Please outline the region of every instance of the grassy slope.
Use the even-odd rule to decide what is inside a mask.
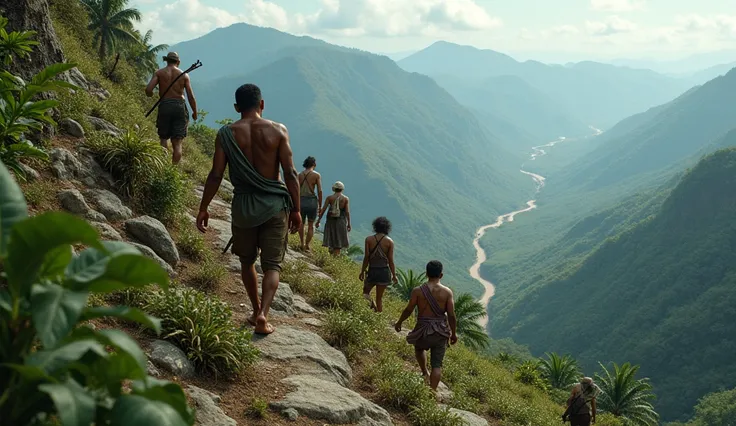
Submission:
[[[520,159],[504,151],[499,140],[480,126],[474,117],[461,107],[429,78],[404,72],[387,58],[355,51],[342,51],[330,48],[312,48],[299,50],[245,77],[217,80],[200,91],[200,104],[211,112],[211,117],[234,116],[231,105],[222,99],[232,99],[235,88],[244,81],[256,82],[263,89],[266,105],[265,116],[288,125],[297,161],[308,155],[315,155],[326,185],[338,179],[347,184],[346,194],[352,197],[354,224],[359,236],[367,231],[373,218],[384,214],[394,222],[394,235],[399,247],[397,254],[401,268],[421,269],[429,258],[442,258],[448,266],[448,275],[452,280],[471,285],[464,272],[473,253],[469,242],[476,227],[502,212],[517,207],[533,187],[530,179],[517,172]]]
[[[493,331],[530,345],[533,351],[550,350],[571,351],[590,368],[598,361],[625,360],[641,364],[643,372],[652,378],[660,398],[658,408],[666,419],[682,417],[699,397],[713,388],[733,386],[735,382],[733,358],[729,356],[736,344],[734,340],[733,287],[736,282],[733,216],[736,212],[736,204],[731,196],[736,189],[736,150],[731,149],[708,156],[686,175],[662,203],[663,193],[630,200],[618,208],[582,222],[567,235],[587,250],[594,248],[593,254],[577,262],[573,260],[566,270],[547,269],[526,282],[536,282],[523,293],[504,297],[504,289],[500,289],[499,314],[494,314]],[[594,242],[602,240],[602,232],[611,232],[612,237],[599,246]],[[592,236],[593,246],[587,245],[587,236]],[[556,258],[566,252],[551,254]]]

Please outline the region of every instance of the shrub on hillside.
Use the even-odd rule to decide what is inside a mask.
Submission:
[[[207,253],[205,241],[201,233],[195,230],[191,223],[182,221],[177,234],[177,245],[180,252],[188,258],[194,261],[199,261],[204,259]]]
[[[160,321],[141,311],[127,306],[97,307],[87,305],[91,294],[103,294],[122,289],[156,283],[164,287],[168,286],[168,275],[156,262],[143,256],[132,246],[119,242],[101,242],[95,229],[81,218],[59,212],[49,212],[29,218],[23,195],[6,168],[0,163],[0,262],[3,272],[0,300],[0,416],[4,425],[61,424],[65,425],[114,424],[130,424],[129,414],[134,413],[137,424],[159,424],[163,415],[170,425],[193,425],[195,418],[180,385],[154,379],[147,375],[146,357],[136,341],[121,330],[111,329],[97,330],[83,325],[86,321],[101,318],[118,318],[139,323],[159,333]],[[75,256],[73,247],[86,247]]]
[[[286,262],[283,266],[280,275],[281,281],[288,283],[295,292],[308,295],[312,293],[316,285],[315,280],[310,273],[310,269],[307,263],[301,260],[298,260],[294,262]]]
[[[456,414],[452,413],[448,407],[441,407],[433,401],[424,401],[419,405],[412,408],[409,414],[409,417],[414,425],[419,426],[463,426],[468,424]]]
[[[391,354],[384,354],[379,358],[373,361],[368,367],[363,377],[363,381],[374,389],[380,401],[392,407],[406,411],[427,401],[432,401],[434,397],[430,389],[425,383],[423,377],[414,371],[410,371],[405,368],[403,360]]]
[[[136,195],[136,202],[140,210],[166,223],[174,223],[188,211],[188,207],[194,196],[191,185],[177,167],[171,164],[166,160],[165,166],[160,169],[152,171],[144,185],[144,190]]]
[[[227,274],[227,271],[221,262],[215,259],[213,259],[211,255],[206,255],[203,260],[194,265],[191,272],[188,275],[188,284],[198,289],[205,291],[210,291],[215,289],[220,285]]]
[[[543,391],[548,391],[548,386],[545,380],[543,379],[539,370],[537,361],[526,361],[517,367],[514,376],[516,380],[522,383],[533,386]]]
[[[251,335],[248,331],[236,328],[232,321],[232,310],[214,295],[208,296],[197,290],[184,288],[151,294],[145,309],[157,315],[162,319],[162,327],[166,339],[172,341],[183,350],[199,370],[217,375],[224,374],[238,374],[257,360],[258,353],[251,343]]]
[[[362,288],[355,286],[347,285],[348,283],[342,281],[318,280],[317,284],[313,292],[311,300],[316,306],[324,308],[334,308],[346,311],[356,311],[365,301],[362,296]]]
[[[250,405],[246,408],[245,413],[246,416],[256,419],[265,419],[268,414],[268,402],[262,398],[257,397],[252,399]]]
[[[345,311],[338,309],[332,309],[326,315],[324,323],[324,329],[328,343],[344,351],[350,359],[356,352],[374,346],[378,333],[385,333],[385,320],[370,309],[367,305],[359,308],[354,311]]]

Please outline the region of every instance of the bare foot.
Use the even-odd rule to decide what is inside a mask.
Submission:
[[[254,333],[262,335],[267,335],[272,333],[276,330],[271,324],[267,322],[267,320],[264,315],[259,315],[256,320],[255,330]]]

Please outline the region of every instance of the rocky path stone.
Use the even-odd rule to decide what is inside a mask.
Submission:
[[[393,425],[391,418],[387,411],[375,404],[367,400],[357,393],[334,382],[325,380],[309,375],[296,375],[282,379],[283,383],[298,387],[295,391],[288,393],[282,400],[271,403],[272,408],[281,411],[292,409],[297,411],[299,415],[314,419],[326,421],[332,424],[365,424],[385,426]]]
[[[58,193],[58,198],[62,207],[66,210],[72,213],[83,216],[90,221],[95,222],[106,222],[106,217],[100,213],[90,208],[81,192],[76,189],[68,189]]]
[[[488,422],[483,418],[471,412],[466,411],[453,408],[450,408],[449,412],[456,414],[464,422],[465,426],[488,426]]]
[[[142,244],[133,242],[128,242],[137,248],[144,255],[156,261],[162,267],[166,270],[170,277],[176,276],[176,272],[174,270],[171,265],[170,265],[160,257],[150,248]]]
[[[154,218],[149,216],[143,216],[128,220],[125,223],[125,228],[127,232],[147,246],[151,248],[157,255],[172,266],[176,266],[180,259],[176,245],[165,226],[161,222]]]
[[[96,228],[102,240],[118,241],[122,241],[123,239],[119,232],[114,228],[110,225],[106,223],[95,222],[91,222],[91,225]]]
[[[316,376],[324,380],[332,381],[342,386],[347,386],[352,378],[352,370],[343,353],[327,344],[320,336],[309,331],[281,325],[273,334],[266,336],[255,335],[253,339],[255,345],[265,357],[278,360],[288,361],[299,368],[304,373]]]
[[[168,342],[161,340],[154,340],[150,345],[150,352],[149,356],[153,364],[181,378],[190,378],[196,373],[193,365],[186,356],[183,351],[176,346]]]
[[[187,387],[187,391],[196,409],[196,421],[198,426],[237,426],[237,422],[233,418],[228,417],[218,405],[221,399],[218,395],[203,389],[191,385]]]
[[[117,195],[107,190],[92,189],[85,192],[86,197],[97,206],[97,210],[104,215],[109,221],[119,221],[128,219],[132,217],[132,213],[131,209],[125,206]]]

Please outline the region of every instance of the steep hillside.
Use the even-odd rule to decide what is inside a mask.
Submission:
[[[682,418],[695,403],[698,397],[712,390],[736,386],[736,362],[731,355],[736,347],[736,316],[732,307],[736,301],[736,229],[733,219],[736,208],[736,149],[727,149],[708,156],[684,176],[654,215],[627,230],[617,232],[582,262],[565,271],[538,276],[539,284],[493,318],[493,333],[530,345],[533,352],[553,350],[573,353],[590,369],[603,359],[625,359],[642,365],[642,371],[651,377],[659,397],[657,408],[666,419]],[[650,209],[639,200],[632,200],[631,206],[639,212],[629,218],[642,219]],[[587,227],[584,222],[570,232],[584,242]]]
[[[610,135],[604,135],[599,148],[576,161],[565,175],[560,176],[560,187],[579,187],[583,189],[594,190],[634,178],[638,175],[657,171],[677,163],[697,153],[706,145],[722,135],[734,126],[733,118],[736,114],[736,106],[731,100],[729,94],[736,90],[736,71],[732,71],[684,94],[668,104],[653,109],[621,124],[625,128],[613,130]]]
[[[571,114],[564,107],[540,90],[530,85],[518,76],[508,75],[488,78],[478,85],[460,78],[446,75],[433,77],[438,83],[447,90],[462,104],[481,111],[494,117],[499,117],[517,128],[522,129],[532,137],[536,145],[561,136],[571,137],[584,135],[589,133],[588,125]],[[516,140],[518,148],[528,149],[529,145],[524,144]]]
[[[239,23],[223,28],[219,28],[199,38],[179,43],[170,48],[178,52],[185,66],[200,59],[204,66],[191,75],[194,82],[206,82],[217,78],[236,75],[244,75],[278,59],[282,56],[282,49],[293,47],[337,47],[320,40],[305,36],[299,37],[270,28],[259,27],[243,23]]]
[[[452,266],[450,277],[462,279],[473,249],[468,242],[478,224],[518,204],[533,188],[531,181],[517,171],[520,159],[504,151],[498,139],[481,127],[475,118],[429,78],[405,72],[387,58],[366,53],[314,48],[292,51],[290,55],[246,76],[216,80],[201,90],[199,103],[215,117],[236,117],[232,105],[234,90],[245,82],[254,82],[262,88],[266,104],[265,117],[283,122],[288,126],[297,159],[313,154],[327,183],[337,180],[345,181],[347,194],[352,197],[354,224],[358,230],[365,231],[374,217],[386,214],[394,223],[394,233],[400,248],[397,252],[402,267],[420,267],[429,256],[447,259]]]
[[[489,50],[481,50],[467,46],[460,46],[444,42],[439,42],[398,62],[404,69],[433,76],[451,75],[469,81],[481,82],[492,76],[513,75],[520,77],[561,104],[576,117],[588,124],[601,128],[609,127],[626,117],[671,100],[690,87],[688,82],[664,76],[648,70],[640,70],[592,62],[582,62],[567,66],[549,65],[534,61],[518,62],[508,56]]]

